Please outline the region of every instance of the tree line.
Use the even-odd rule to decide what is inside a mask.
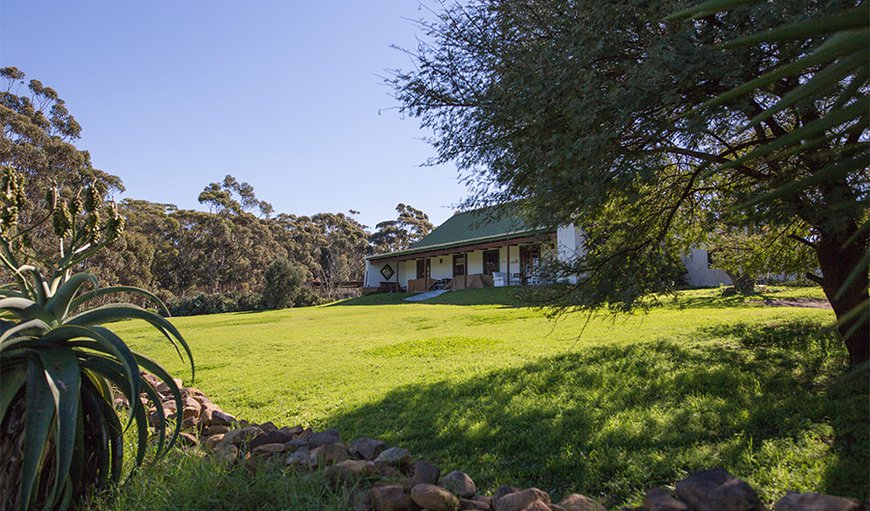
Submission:
[[[88,261],[88,270],[104,282],[154,289],[167,301],[186,304],[193,312],[208,312],[212,309],[244,309],[262,305],[283,306],[335,299],[345,284],[362,280],[365,255],[403,249],[426,235],[433,227],[426,214],[410,205],[398,204],[396,218],[378,223],[372,230],[355,219],[356,212],[320,213],[309,216],[274,212],[272,205],[258,198],[251,185],[228,175],[221,181],[207,184],[197,198],[209,211],[182,209],[174,205],[127,198],[114,205],[118,215],[124,219],[125,228],[110,247]],[[24,72],[10,67],[0,70],[5,86],[0,93],[0,122],[4,126],[0,145],[0,163],[16,168],[26,180],[26,206],[19,212],[21,224],[31,226],[20,242],[30,264],[38,266],[59,255],[50,232],[52,225],[45,220],[54,203],[45,191],[56,190],[75,199],[61,206],[73,217],[82,209],[76,204],[87,199],[79,190],[97,188],[110,196],[124,190],[121,178],[93,167],[89,153],[74,146],[82,130],[55,90],[36,80],[24,81]],[[276,290],[286,287],[286,282],[308,283],[285,291],[285,296],[275,297]]]

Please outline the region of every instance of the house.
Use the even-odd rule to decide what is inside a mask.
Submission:
[[[582,231],[573,225],[560,227],[554,231],[529,225],[516,216],[504,215],[492,218],[487,208],[455,213],[416,244],[402,251],[368,256],[365,265],[364,288],[368,290],[421,292],[429,289],[442,288],[459,289],[477,287],[528,285],[538,284],[542,255],[551,254],[564,262],[584,253]],[[709,268],[708,253],[701,249],[693,249],[684,259],[687,269],[686,281],[691,286],[713,286],[731,281],[722,271]]]

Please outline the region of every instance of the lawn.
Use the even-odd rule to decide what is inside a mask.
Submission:
[[[426,303],[402,303],[400,295],[380,295],[311,308],[173,319],[192,346],[197,366],[196,385],[230,413],[251,421],[339,428],[346,440],[368,435],[408,449],[448,470],[466,470],[485,492],[503,484],[540,486],[558,498],[574,490],[598,498],[610,506],[637,502],[652,485],[671,485],[694,469],[722,466],[752,483],[769,503],[787,490],[818,491],[867,498],[870,456],[867,369],[846,372],[844,351],[831,329],[834,319],[830,309],[766,306],[759,299],[721,298],[718,290],[689,291],[646,314],[615,317],[572,314],[552,320],[545,311],[526,307],[506,289],[485,289],[448,293]],[[146,328],[131,322],[116,329],[136,348],[151,354],[187,381],[190,371]],[[766,298],[821,298],[819,291],[769,288],[762,293]]]

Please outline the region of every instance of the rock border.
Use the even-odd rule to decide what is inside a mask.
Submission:
[[[182,405],[181,415],[167,385],[144,371],[142,375],[160,395],[161,403],[153,403],[143,394],[143,402],[148,408],[151,427],[157,426],[157,406],[162,407],[166,418],[182,420],[181,447],[201,447],[218,461],[230,464],[270,463],[282,469],[305,471],[321,470],[332,483],[358,486],[353,501],[354,511],[447,511],[468,510],[491,511],[607,511],[602,504],[586,496],[574,493],[554,504],[546,492],[537,488],[500,487],[491,495],[480,495],[472,478],[458,469],[442,476],[440,468],[426,460],[419,460],[405,448],[388,446],[384,441],[364,437],[345,444],[338,430],[328,429],[319,432],[300,426],[278,428],[274,423],[253,424],[226,413],[216,405],[199,389],[183,386],[180,380],[174,380],[181,391]],[[693,473],[675,485],[675,496],[661,486],[647,491],[642,507],[623,508],[619,511],[766,511],[754,488],[721,468]],[[821,494],[789,492],[774,505],[774,511],[870,511],[870,506],[855,499]]]

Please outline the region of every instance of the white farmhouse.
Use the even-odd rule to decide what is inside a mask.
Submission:
[[[584,253],[581,230],[573,225],[563,226],[554,231],[531,227],[516,217],[503,215],[493,220],[484,208],[455,214],[424,238],[406,250],[368,256],[365,265],[364,288],[371,290],[422,292],[435,286],[456,289],[496,286],[533,285],[539,283],[538,276],[542,254],[553,253],[562,261],[568,261]],[[713,286],[731,283],[723,271],[709,268],[708,253],[701,249],[693,249],[683,258],[687,271],[685,279],[688,285],[695,287]]]

